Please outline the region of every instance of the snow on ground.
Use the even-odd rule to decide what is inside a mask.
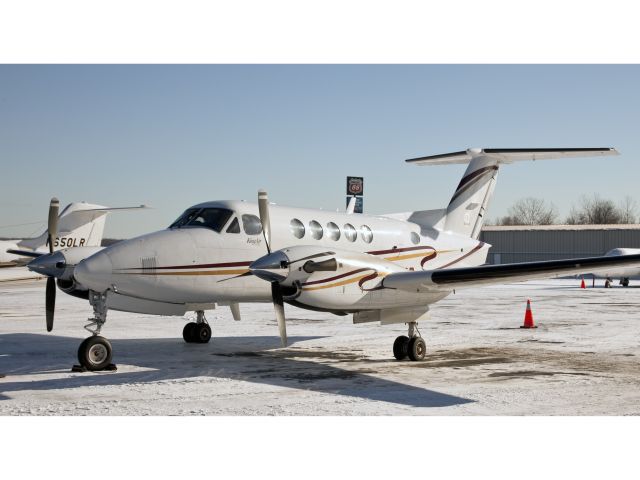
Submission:
[[[212,342],[205,345],[185,344],[180,336],[186,319],[111,312],[102,333],[112,341],[117,372],[70,373],[80,341],[88,335],[82,327],[90,313],[89,303],[58,292],[55,331],[46,333],[44,314],[44,281],[0,283],[0,415],[518,415],[609,415],[640,414],[640,288],[579,289],[579,280],[551,280],[459,291],[432,307],[432,320],[419,325],[429,350],[425,362],[395,362],[390,351],[395,337],[406,332],[406,326],[353,325],[350,318],[286,307],[290,347],[281,350],[271,304],[241,305],[242,321],[234,322],[227,307],[206,313],[215,333]],[[531,298],[537,330],[520,330],[527,298]]]

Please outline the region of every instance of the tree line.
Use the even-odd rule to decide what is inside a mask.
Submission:
[[[551,202],[541,199],[531,197],[520,199],[510,207],[506,216],[500,217],[494,222],[489,224],[509,226],[514,225],[549,225],[562,223],[571,225],[592,224],[633,224],[640,220],[638,213],[638,204],[632,197],[627,196],[617,204],[608,199],[604,199],[595,194],[591,196],[582,196],[577,204],[573,205],[567,217],[563,219],[559,216],[556,206]]]

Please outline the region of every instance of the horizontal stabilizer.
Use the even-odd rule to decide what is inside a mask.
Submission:
[[[608,256],[560,260],[479,266],[426,271],[404,272],[393,273],[384,278],[383,283],[384,287],[410,291],[423,291],[462,288],[524,281],[529,280],[551,278],[561,275],[595,273],[613,267],[627,268],[640,267],[640,254],[632,255]]]
[[[511,163],[515,161],[583,157],[600,156],[619,155],[618,151],[614,148],[605,148],[502,148],[486,148],[484,149],[474,148],[456,152],[442,154],[409,159],[405,162],[417,165],[465,164],[478,157],[489,157],[498,160],[498,163]]]
[[[39,257],[43,255],[43,253],[34,251],[19,250],[13,249],[8,249],[7,252],[8,253],[12,254],[26,257],[35,258]]]

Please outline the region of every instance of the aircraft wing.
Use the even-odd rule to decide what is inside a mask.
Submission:
[[[410,291],[414,292],[490,285],[538,279],[550,278],[572,274],[589,273],[595,273],[615,267],[625,268],[640,267],[640,254],[612,257],[596,257],[521,263],[442,269],[426,271],[400,272],[392,273],[386,276],[382,283],[384,287]]]

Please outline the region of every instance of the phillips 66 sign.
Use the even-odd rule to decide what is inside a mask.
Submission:
[[[363,194],[363,187],[364,181],[363,177],[350,177],[350,175],[347,179],[347,195],[358,196]]]

